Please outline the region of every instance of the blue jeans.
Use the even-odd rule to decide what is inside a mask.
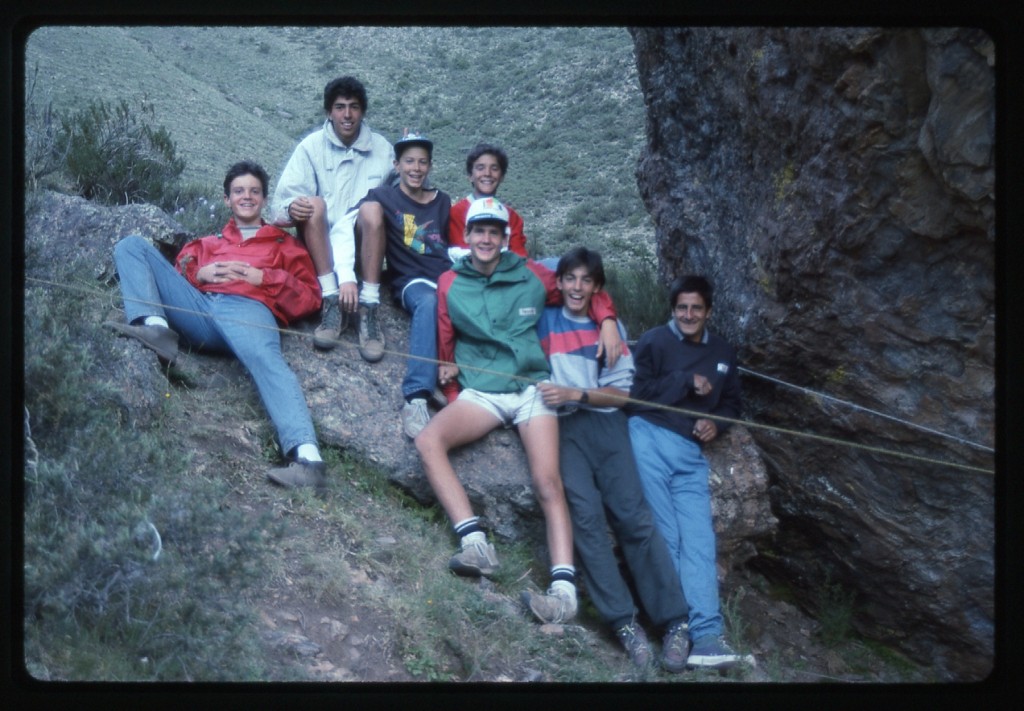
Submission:
[[[710,492],[708,482],[709,468],[698,443],[635,416],[629,418],[629,430],[641,484],[657,525],[665,540],[679,576],[685,598],[689,606],[689,633],[692,640],[708,635],[721,636],[723,627],[719,604],[716,564],[716,542],[712,519]]]
[[[406,286],[401,295],[402,306],[411,316],[409,340],[409,354],[416,357],[407,359],[406,372],[402,385],[402,393],[406,399],[418,393],[432,393],[437,385],[437,296],[435,286],[422,282],[415,282]]]
[[[114,255],[128,323],[132,323],[148,316],[161,316],[191,346],[197,349],[234,354],[250,374],[277,432],[279,443],[285,455],[301,443],[316,444],[315,430],[299,381],[284,359],[277,322],[269,308],[255,299],[234,295],[205,293],[195,288],[151,243],[139,236],[128,236],[115,245]]]

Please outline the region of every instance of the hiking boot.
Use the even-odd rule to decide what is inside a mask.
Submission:
[[[694,641],[686,662],[687,668],[728,669],[743,661],[747,661],[733,650],[722,638],[711,635],[706,635]]]
[[[680,622],[670,628],[664,637],[661,661],[663,668],[672,673],[680,673],[686,669],[690,644],[687,623]]]
[[[521,595],[521,599],[524,605],[543,623],[559,624],[570,621],[575,615],[577,610],[577,602],[574,596],[563,590],[549,587],[547,593],[543,594],[526,589]]]
[[[319,490],[326,487],[326,464],[322,462],[313,462],[303,459],[289,463],[286,467],[273,468],[268,472],[267,477],[271,482],[285,488],[315,487]]]
[[[359,351],[362,358],[368,362],[374,363],[379,361],[383,358],[385,345],[384,338],[379,322],[378,316],[379,304],[359,304]]]
[[[321,309],[321,323],[314,331],[313,344],[317,349],[330,350],[336,346],[341,334],[347,326],[347,315],[341,308],[338,295],[323,297]]]
[[[401,413],[401,418],[405,434],[411,439],[415,439],[421,430],[427,425],[430,417],[427,408],[427,403],[426,399],[420,398],[414,398],[403,406]]]
[[[154,325],[135,325],[112,321],[106,321],[105,325],[114,329],[122,335],[134,338],[141,342],[144,346],[156,352],[159,358],[173,366],[178,354],[178,345],[179,337],[177,333],[166,327]]]
[[[449,569],[456,574],[469,577],[490,576],[500,565],[496,557],[495,549],[492,544],[477,542],[463,545],[458,553],[452,556],[449,562]]]
[[[615,633],[625,650],[631,662],[637,667],[644,668],[650,666],[652,655],[650,646],[646,635],[642,627],[634,622],[632,622],[619,628]]]

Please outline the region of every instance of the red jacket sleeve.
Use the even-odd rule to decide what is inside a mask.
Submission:
[[[438,303],[437,320],[437,354],[438,360],[441,364],[454,363],[455,331],[450,318],[447,305],[447,299],[452,284],[456,277],[456,272],[449,270],[442,274],[438,279],[437,298]],[[457,381],[452,381],[444,386],[443,391],[450,402],[457,398],[459,387]]]
[[[261,287],[283,317],[286,323],[291,323],[316,311],[322,304],[321,290],[311,258],[305,249],[296,244],[290,244],[288,249],[283,251],[284,263],[283,268],[263,268],[263,282]]]
[[[469,205],[469,201],[465,199],[461,199],[452,205],[449,214],[448,237],[448,242],[449,246],[466,247],[465,236],[465,219],[467,215]]]
[[[186,244],[180,251],[176,258],[176,265],[179,272],[194,286],[199,287],[196,274],[202,265],[202,239],[195,239]]]
[[[562,305],[563,301],[562,295],[557,286],[557,280],[554,272],[539,262],[528,260],[527,265],[531,270],[543,283],[547,292],[546,306]],[[589,317],[600,325],[606,319],[617,319],[617,314],[612,300],[608,292],[602,289],[593,295],[588,313]]]
[[[509,227],[510,231],[509,250],[525,258],[528,257],[526,242],[526,237],[524,233],[524,222],[521,216],[509,207],[510,219]]]

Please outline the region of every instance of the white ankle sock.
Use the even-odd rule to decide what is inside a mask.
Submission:
[[[360,288],[359,299],[359,303],[370,304],[379,304],[380,300],[379,296],[380,290],[380,284],[364,282]]]
[[[331,296],[339,293],[339,285],[337,275],[333,272],[323,275],[317,276],[322,292],[322,296]]]
[[[151,326],[160,326],[164,328],[169,328],[169,325],[165,318],[158,316],[147,316],[144,320],[144,325]]]
[[[296,459],[304,459],[311,462],[317,462],[322,461],[322,459],[317,445],[310,443],[299,444],[296,450]]]

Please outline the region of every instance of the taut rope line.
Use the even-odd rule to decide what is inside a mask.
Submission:
[[[759,423],[748,420],[735,419],[627,397],[617,397],[624,403],[638,404],[695,417],[736,424],[813,440],[936,465],[990,474],[996,473],[991,469],[931,458],[849,441],[823,435]],[[26,276],[26,281],[51,286],[95,296],[106,296],[105,292],[82,286],[74,286]],[[222,320],[308,339],[312,334],[292,329],[265,326],[240,320],[221,317]],[[462,369],[505,376],[529,384],[535,384],[539,382],[525,377],[475,366],[454,365]],[[384,354],[442,365],[449,363],[435,359],[418,356],[385,348]],[[214,317],[181,307],[135,299],[135,302],[210,318]],[[335,343],[350,351],[357,346],[336,339]]]

